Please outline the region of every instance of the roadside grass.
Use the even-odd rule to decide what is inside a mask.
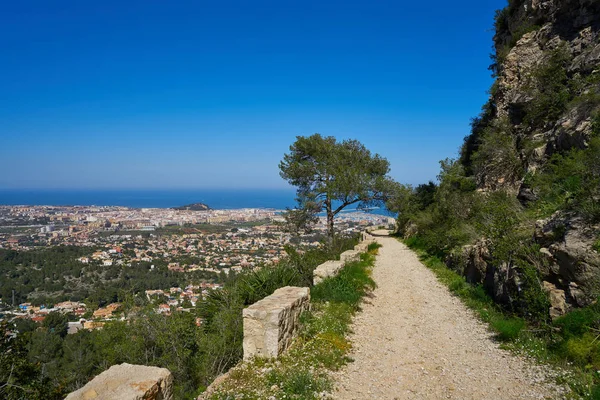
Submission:
[[[252,400],[275,398],[305,400],[331,398],[333,383],[329,374],[351,361],[347,354],[352,347],[347,338],[353,315],[359,310],[362,298],[375,288],[375,283],[371,277],[371,271],[379,245],[372,245],[367,253],[361,255],[361,260],[347,265],[337,277],[329,278],[311,288],[311,310],[301,316],[299,332],[289,350],[277,359],[256,359],[236,366],[230,371],[229,375],[208,399],[215,400],[227,400],[231,399]]]
[[[413,237],[402,241],[418,255],[423,264],[434,272],[438,279],[442,283],[481,319],[495,335],[495,339],[501,343],[500,347],[542,363],[553,365],[558,373],[556,379],[557,383],[568,386],[572,392],[567,395],[569,399],[600,399],[600,330],[594,335],[590,335],[590,329],[600,324],[600,305],[596,304],[585,309],[577,310],[557,319],[550,325],[534,326],[527,321],[504,310],[496,304],[480,285],[475,286],[468,283],[465,278],[449,268],[439,257],[428,254],[422,247],[418,237]]]

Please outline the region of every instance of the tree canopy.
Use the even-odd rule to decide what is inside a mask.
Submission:
[[[296,140],[290,147],[290,152],[285,155],[279,165],[281,177],[297,188],[298,207],[295,211],[301,210],[313,215],[324,210],[327,217],[329,237],[334,237],[334,217],[347,206],[357,203],[359,207],[381,204],[388,200],[393,183],[388,176],[389,162],[378,154],[373,155],[363,144],[356,140],[346,140],[339,142],[332,136],[324,137],[317,133],[308,137],[298,136]]]

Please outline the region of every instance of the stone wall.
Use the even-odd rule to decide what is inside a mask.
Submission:
[[[361,242],[354,247],[354,250],[350,250],[343,252],[340,256],[340,261],[327,261],[316,268],[313,273],[313,284],[316,285],[325,279],[331,277],[336,276],[339,272],[346,264],[360,260],[360,254],[368,251],[368,245],[374,242],[374,237],[367,232],[363,232],[361,235]]]
[[[277,289],[274,293],[243,310],[243,326],[244,336],[243,340],[244,360],[256,357],[275,358],[288,348],[292,341],[293,336],[298,327],[299,317],[302,312],[310,308],[310,291],[308,287],[288,287]]]
[[[344,266],[344,262],[340,261],[335,261],[331,260],[319,265],[313,272],[313,284],[316,285],[323,281],[325,279],[337,275]]]
[[[83,387],[67,396],[65,400],[89,400],[93,399],[104,400],[173,400],[173,377],[169,370],[163,368],[129,364],[124,363],[119,365],[115,365],[106,370],[89,382]]]

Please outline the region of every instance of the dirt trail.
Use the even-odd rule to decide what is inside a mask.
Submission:
[[[336,399],[530,399],[563,398],[562,388],[550,382],[552,373],[543,367],[535,366],[500,348],[486,328],[463,304],[438,282],[433,273],[420,263],[416,255],[395,238],[380,236],[376,239],[382,244],[372,275],[378,286],[353,323],[353,362],[336,374],[337,390],[332,396]]]

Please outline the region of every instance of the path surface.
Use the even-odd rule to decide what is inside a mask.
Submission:
[[[499,347],[485,327],[463,304],[438,282],[434,274],[419,261],[416,255],[395,238],[381,236],[376,239],[384,246],[379,251],[373,272],[373,277],[378,286],[355,319],[353,326],[353,362],[336,374],[338,391],[332,395],[336,399],[536,399],[562,398],[562,388],[548,382],[550,372],[541,367],[533,366]]]

